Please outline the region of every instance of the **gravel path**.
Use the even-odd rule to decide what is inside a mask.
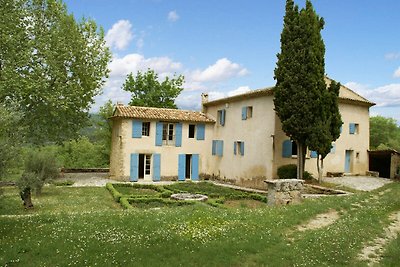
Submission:
[[[380,178],[363,176],[345,176],[343,177],[336,177],[330,178],[327,177],[323,178],[324,181],[341,185],[349,187],[357,190],[364,191],[371,191],[373,190],[381,187],[388,183],[392,183],[392,180],[384,178]]]

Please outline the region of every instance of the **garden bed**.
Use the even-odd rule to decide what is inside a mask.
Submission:
[[[171,206],[177,206],[186,205],[187,203],[194,204],[193,201],[187,200],[174,200],[170,199],[172,194],[186,193],[193,194],[199,194],[207,196],[208,200],[203,203],[205,203],[215,207],[240,207],[247,206],[255,207],[257,202],[263,204],[267,202],[267,197],[263,195],[215,185],[211,183],[207,182],[194,183],[190,182],[186,182],[163,186],[138,184],[113,184],[109,183],[105,186],[111,193],[115,201],[121,204],[124,209],[139,208],[160,207]],[[227,205],[223,205],[226,201],[230,201]]]

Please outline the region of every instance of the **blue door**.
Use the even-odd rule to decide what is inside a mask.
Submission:
[[[179,154],[178,159],[178,180],[181,181],[185,181],[186,162],[186,154]]]
[[[192,180],[197,181],[199,180],[199,154],[193,154],[191,160],[192,160],[191,177]]]
[[[139,154],[133,153],[132,155],[131,153],[130,164],[130,181],[138,181],[139,167]]]
[[[352,150],[346,150],[345,153],[345,173],[350,173],[351,171],[351,158]]]

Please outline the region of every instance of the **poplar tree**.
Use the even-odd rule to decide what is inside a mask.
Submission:
[[[89,107],[94,103],[94,96],[99,94],[109,72],[108,66],[111,56],[109,49],[105,44],[103,29],[99,29],[92,19],[83,19],[77,22],[73,15],[68,13],[65,4],[59,0],[4,0],[0,6],[0,102],[6,105],[14,104],[23,115],[23,123],[26,127],[26,136],[31,143],[42,144],[49,142],[60,142],[77,137],[80,129],[87,124]]]
[[[275,72],[276,85],[274,91],[274,100],[275,110],[282,124],[282,129],[291,139],[297,143],[297,153],[298,157],[297,168],[297,178],[302,179],[303,177],[308,138],[314,127],[318,121],[316,110],[321,103],[323,92],[326,88],[324,77],[324,61],[325,47],[320,33],[324,26],[324,20],[317,15],[310,1],[306,1],[306,7],[299,11],[298,6],[294,4],[294,0],[286,0],[286,11],[284,19],[284,24],[281,36],[281,51],[277,56],[278,60]]]

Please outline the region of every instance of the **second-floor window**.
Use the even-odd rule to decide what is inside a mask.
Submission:
[[[359,132],[359,124],[355,123],[350,123],[349,126],[349,133],[352,134],[358,134]]]
[[[172,144],[170,143],[174,142],[174,124],[172,123],[163,123],[163,131],[162,140],[167,144]]]
[[[142,136],[150,136],[150,122],[143,122],[142,125]]]
[[[189,127],[188,138],[195,138],[195,131],[196,125],[192,124],[189,124]]]

